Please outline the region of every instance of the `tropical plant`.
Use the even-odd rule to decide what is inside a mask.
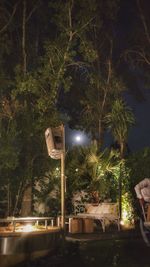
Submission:
[[[110,149],[106,148],[104,151],[100,152],[95,150],[96,151],[90,151],[86,158],[87,165],[89,166],[92,179],[91,184],[91,189],[92,187],[99,191],[100,196],[102,200],[108,198],[117,200],[118,199],[117,192],[117,185],[118,179],[117,170],[119,169],[120,165],[119,157],[118,152],[112,149]],[[112,193],[113,191],[113,195],[112,197]],[[115,195],[114,193],[115,190]]]
[[[61,199],[60,194],[61,191],[60,186],[60,175],[61,177],[60,170],[60,165],[58,161],[57,162],[53,162],[51,166],[51,170],[47,171],[43,176],[34,180],[34,185],[33,189],[34,199],[33,201],[34,205],[34,213],[40,215],[40,213],[42,213],[39,208],[40,204],[44,205],[43,206],[43,214],[45,215],[56,216],[60,213],[61,207],[60,203]]]
[[[119,99],[118,99],[114,101],[111,112],[106,115],[105,120],[107,128],[110,130],[113,136],[115,141],[120,145],[120,155],[122,159],[124,156],[126,143],[127,143],[129,131],[132,125],[133,126],[135,122],[135,119],[132,110],[127,106],[123,100]]]
[[[122,170],[124,163],[123,159],[125,155],[125,149],[128,138],[128,134],[131,126],[134,125],[135,121],[134,115],[133,114],[130,108],[126,105],[124,101],[120,99],[118,99],[113,103],[112,110],[112,111],[106,115],[105,120],[107,126],[109,130],[111,130],[113,136],[115,140],[119,144],[120,148],[120,155],[121,163],[120,167],[119,186],[119,200],[120,216],[122,216],[122,174],[123,176]]]
[[[148,147],[147,147],[140,151],[137,151],[131,154],[126,160],[126,171],[127,169],[126,178],[126,191],[130,194],[135,213],[136,216],[139,215],[138,203],[134,188],[136,184],[146,177],[150,177],[150,172],[149,168],[150,164],[150,148]]]
[[[67,200],[71,199],[73,195],[76,191],[83,191],[88,192],[89,197],[89,201],[96,201],[103,200],[107,198],[117,201],[118,197],[118,192],[116,186],[118,186],[118,180],[117,169],[119,169],[118,153],[114,150],[107,149],[102,152],[98,152],[97,146],[93,145],[87,147],[77,147],[72,151],[70,151],[66,159],[66,164],[67,186]]]

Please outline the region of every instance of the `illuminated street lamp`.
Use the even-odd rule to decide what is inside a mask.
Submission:
[[[48,153],[48,155],[52,158],[57,160],[60,159],[61,161],[61,227],[63,231],[65,228],[65,173],[65,136],[64,127],[62,124],[61,126],[53,128],[48,128],[45,132],[45,136]]]

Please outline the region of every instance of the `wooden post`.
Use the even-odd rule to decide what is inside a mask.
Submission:
[[[65,227],[65,182],[64,167],[64,153],[62,153],[61,156],[61,227],[63,231]]]
[[[64,127],[62,124],[63,143],[63,150],[61,154],[61,227],[64,232],[65,228],[65,138]]]
[[[63,233],[65,229],[65,134],[64,125],[61,125],[61,126],[53,128],[49,128],[45,131],[45,135],[48,152],[49,156],[54,159],[62,161],[60,162],[61,166],[61,202],[61,226]],[[59,137],[59,142],[58,140]]]

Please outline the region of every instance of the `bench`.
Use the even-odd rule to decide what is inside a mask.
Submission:
[[[100,222],[102,226],[103,232],[105,232],[106,226],[108,224],[114,223],[117,224],[118,230],[120,230],[120,220],[118,204],[116,203],[106,203],[104,202],[97,205],[90,204],[86,204],[85,208],[86,210],[86,212],[81,213],[77,213],[76,218],[91,218],[91,219],[100,221]]]

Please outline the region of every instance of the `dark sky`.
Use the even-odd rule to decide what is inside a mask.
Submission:
[[[132,95],[126,95],[126,100],[128,104],[133,110],[136,120],[136,124],[130,132],[129,139],[129,146],[131,149],[132,150],[139,150],[145,147],[150,146],[150,90],[148,89],[144,89],[142,90],[146,99],[141,102],[140,102]]]
[[[129,134],[128,143],[129,149],[133,152],[138,151],[146,147],[150,147],[150,90],[148,89],[142,89],[142,93],[144,94],[144,100],[140,101],[132,94],[128,93],[125,94],[124,98],[127,104],[132,110],[134,114],[136,122],[135,126],[130,130]],[[111,134],[106,134],[105,139],[105,145],[103,146],[111,145],[113,142],[113,138],[109,135]]]
[[[139,90],[138,94],[135,94],[135,92],[131,92],[130,90],[125,93],[124,94],[124,99],[126,103],[132,110],[134,114],[136,123],[134,127],[132,127],[129,133],[128,143],[129,149],[130,147],[131,152],[138,151],[144,148],[145,147],[150,147],[150,89],[144,89],[142,85],[140,86],[139,84]],[[89,144],[90,140],[85,133],[76,130],[72,130],[67,127],[66,132],[66,137],[67,145],[71,146],[74,145],[85,145]],[[105,134],[105,138],[104,147],[109,146],[111,146],[114,141],[110,134]],[[75,138],[79,133],[82,137],[80,142],[76,142]],[[141,96],[139,98],[139,92]]]
[[[148,89],[142,89],[143,94],[145,99],[143,101],[139,101],[133,94],[127,93],[125,94],[124,98],[127,104],[132,110],[135,116],[136,123],[134,127],[133,126],[129,133],[128,143],[129,149],[133,152],[138,151],[146,147],[150,147],[150,90]],[[66,136],[67,142],[70,146],[75,145],[86,145],[88,144],[90,139],[82,132],[81,131],[71,130],[67,128],[66,131]],[[104,147],[109,146],[113,143],[113,138],[109,135],[111,134],[106,134],[105,137]],[[75,138],[78,134],[81,135],[81,142],[76,142]]]
[[[129,135],[128,144],[131,151],[136,151],[148,146],[150,146],[150,102],[150,90],[143,89],[143,86],[141,85],[141,81],[139,81],[138,75],[136,71],[130,70],[128,67],[126,71],[127,73],[125,77],[126,81],[128,78],[130,82],[126,84],[130,92],[125,94],[125,99],[127,103],[132,109],[135,116],[136,121],[136,125],[132,128]],[[137,9],[136,0],[120,0],[120,14],[118,20],[117,28],[117,32],[119,39],[119,48],[117,49],[123,50],[127,48],[130,42],[133,46],[132,39],[132,34],[137,34],[136,30],[138,26],[142,27],[142,24],[138,14]],[[78,134],[78,131],[73,131],[66,129],[66,140],[69,145],[76,144],[75,136]],[[147,13],[148,9],[149,11],[150,0],[141,0],[140,2],[142,5],[143,11]],[[104,146],[108,146],[112,144],[113,140],[110,135],[106,135],[105,142]],[[86,145],[89,141],[85,135],[84,135],[82,140],[80,144]],[[131,30],[131,35],[127,36]],[[123,65],[123,74],[125,72]],[[72,99],[74,100],[74,96]]]

